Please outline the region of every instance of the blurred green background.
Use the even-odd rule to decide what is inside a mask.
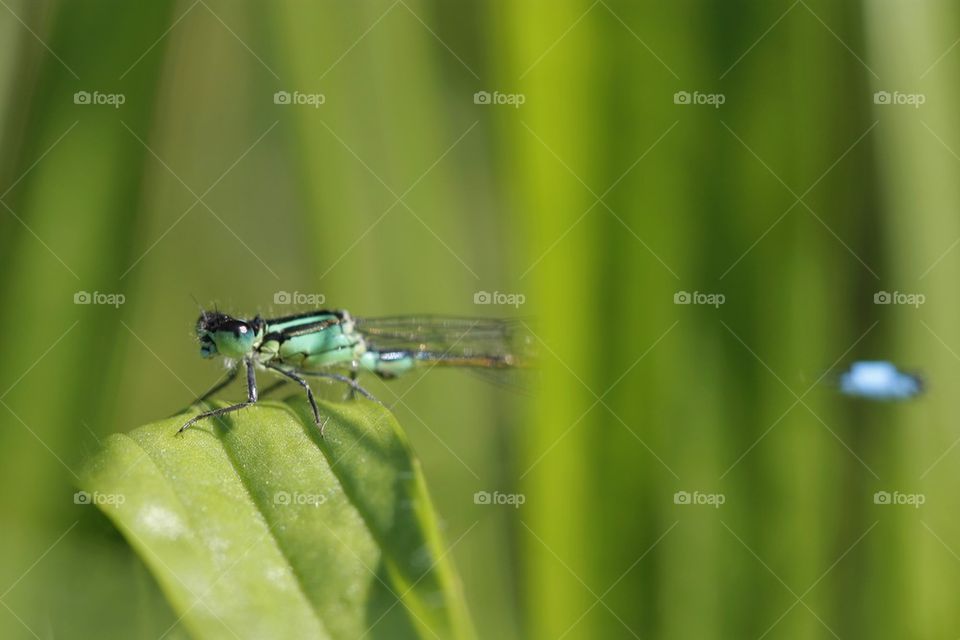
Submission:
[[[542,358],[540,392],[530,399],[451,371],[369,387],[396,410],[420,457],[481,638],[948,638],[960,634],[960,518],[957,514],[960,438],[951,390],[960,383],[960,307],[955,291],[960,271],[960,127],[956,119],[960,10],[946,1],[625,2],[239,1],[3,0],[0,4],[0,336],[0,638],[185,637],[145,568],[92,507],[73,504],[74,470],[101,437],[177,412],[219,377],[217,366],[201,360],[191,332],[199,301],[239,314],[287,314],[295,308],[274,302],[279,292],[312,294],[358,315],[432,313],[535,317]],[[914,404],[868,405],[840,397],[830,388],[831,374],[856,358],[887,358],[925,373],[930,393]],[[476,491],[523,494],[522,507],[474,504]],[[474,304],[481,291],[523,294],[522,307]],[[924,295],[923,305],[873,303],[880,291]],[[124,295],[123,305],[75,304],[77,292]],[[674,304],[678,292],[723,295],[723,305]],[[874,501],[882,493],[924,496],[920,508]],[[723,505],[685,504],[681,492]]]

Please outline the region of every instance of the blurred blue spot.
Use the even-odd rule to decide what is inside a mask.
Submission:
[[[900,371],[894,364],[884,361],[863,361],[853,363],[848,370],[840,375],[840,391],[847,395],[867,398],[875,400],[900,400],[913,398],[921,394],[923,390],[922,380],[918,376]]]

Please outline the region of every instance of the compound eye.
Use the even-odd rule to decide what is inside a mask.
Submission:
[[[238,338],[246,337],[251,332],[251,328],[247,323],[240,321],[230,321],[223,324],[220,328],[221,331],[226,331],[231,333]]]
[[[221,324],[213,336],[217,348],[217,352],[230,358],[238,358],[248,355],[253,347],[257,336],[248,323],[236,320],[230,320]]]

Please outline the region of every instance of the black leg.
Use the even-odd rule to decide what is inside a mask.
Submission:
[[[380,401],[366,390],[353,379],[344,375],[331,372],[313,372],[301,371],[300,373],[305,376],[320,377],[336,380],[346,384],[354,391],[375,402],[382,404]]]
[[[265,388],[259,391],[259,396],[264,397],[273,392],[281,388],[287,384],[287,380],[277,380],[272,384]]]
[[[194,404],[199,404],[204,402],[230,384],[234,381],[239,373],[239,366],[236,366],[228,372],[225,378],[216,384],[204,394],[195,400]]]
[[[346,399],[351,401],[355,399],[356,392],[355,388],[351,385],[348,392]],[[358,377],[358,371],[355,369],[351,369],[349,376],[351,380],[355,385]]]
[[[267,364],[267,368],[277,372],[296,382],[302,386],[305,390],[314,415],[316,424],[321,426],[320,414],[312,391],[307,381],[298,375],[292,372],[273,365]],[[323,435],[323,427],[321,427],[321,435]]]
[[[254,368],[251,362],[245,361],[247,376],[248,396],[247,401],[233,405],[204,412],[196,416],[183,425],[177,432],[177,436],[194,423],[205,418],[219,416],[245,408],[256,403],[258,398]]]

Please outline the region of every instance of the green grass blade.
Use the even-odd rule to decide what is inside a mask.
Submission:
[[[81,486],[118,527],[155,576],[183,623],[197,637],[409,638],[472,638],[472,634],[459,584],[441,537],[420,468],[393,416],[384,409],[363,403],[321,405],[327,417],[326,438],[321,440],[304,401],[297,399],[289,404],[261,403],[215,424],[209,420],[175,438],[184,414],[109,438],[83,469]]]

